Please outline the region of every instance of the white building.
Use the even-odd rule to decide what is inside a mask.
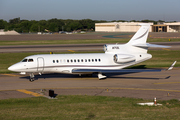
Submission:
[[[95,31],[98,32],[137,32],[140,27],[139,22],[111,22],[109,23],[95,23]],[[150,31],[150,32],[152,31],[151,26]],[[153,23],[149,23],[152,25],[153,25]]]
[[[95,23],[95,31],[98,32],[134,32],[139,31],[137,30],[141,27],[138,24],[141,22],[111,22],[109,23]],[[156,25],[153,25],[153,23],[148,23],[151,24],[150,31],[151,32],[180,32],[180,22],[175,22],[173,23],[160,23]]]
[[[153,32],[180,32],[180,22],[174,22],[172,23],[163,23],[155,25],[153,25]]]

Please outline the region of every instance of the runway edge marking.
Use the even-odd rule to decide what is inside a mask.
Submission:
[[[20,90],[15,90],[19,92],[20,92],[31,95],[36,97],[43,96],[43,95],[30,91],[28,91],[24,89],[18,89]]]

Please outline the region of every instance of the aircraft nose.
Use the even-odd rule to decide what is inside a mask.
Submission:
[[[17,70],[16,69],[15,65],[13,65],[9,67],[8,70],[13,71]]]
[[[13,71],[13,67],[11,65],[8,69],[8,70]]]

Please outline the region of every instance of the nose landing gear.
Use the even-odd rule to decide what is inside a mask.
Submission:
[[[32,82],[34,81],[34,74],[32,73],[30,73],[30,77],[29,81]]]

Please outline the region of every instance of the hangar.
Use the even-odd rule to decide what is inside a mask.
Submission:
[[[180,32],[180,22],[175,22],[171,23],[160,23],[156,25],[151,26],[154,28],[152,28],[153,32]]]
[[[134,32],[139,31],[137,30],[141,27],[138,24],[141,22],[110,22],[108,23],[95,23],[95,31],[98,32]],[[151,24],[150,31],[151,32],[180,32],[180,22],[175,22],[171,23],[159,23],[155,25],[153,23],[149,23]]]

